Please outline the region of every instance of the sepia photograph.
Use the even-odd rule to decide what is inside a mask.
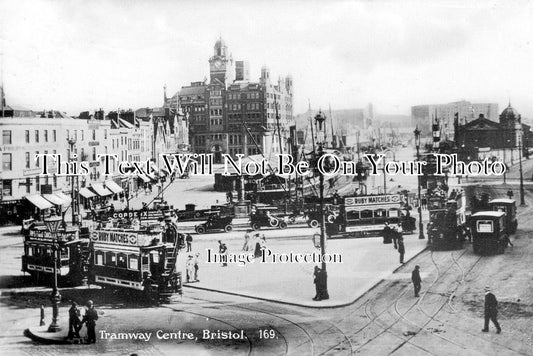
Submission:
[[[156,356],[175,355],[311,356],[400,355],[533,355],[533,146],[533,2],[529,0],[372,0],[224,0],[129,0],[0,0],[0,354],[5,356],[62,355]]]

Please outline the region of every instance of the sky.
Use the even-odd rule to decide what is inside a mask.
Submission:
[[[164,84],[170,96],[190,82],[209,78],[209,60],[217,39],[222,36],[235,60],[246,60],[250,62],[252,80],[258,80],[262,65],[268,65],[272,77],[292,75],[294,83],[294,114],[304,112],[310,103],[313,109],[331,107],[335,109],[360,108],[371,102],[379,114],[410,114],[410,106],[466,100],[474,102],[497,102],[502,110],[510,102],[525,117],[533,118],[533,3],[529,1],[303,1],[228,1],[143,1],[139,0],[53,1],[0,0],[0,47],[2,71],[7,103],[36,110],[53,109],[73,114],[102,107],[106,110],[162,106]]]

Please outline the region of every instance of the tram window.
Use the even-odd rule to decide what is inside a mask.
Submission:
[[[399,210],[397,209],[390,209],[388,212],[388,216],[392,218],[393,217],[399,217]]]
[[[386,210],[382,209],[376,209],[374,212],[374,216],[377,217],[386,217]]]
[[[41,251],[40,247],[36,246],[32,248],[34,249],[34,254],[37,258],[38,257],[41,255]]]
[[[115,266],[116,264],[116,254],[113,252],[106,252],[105,257],[105,264],[109,266]]]
[[[69,251],[68,247],[61,247],[60,252],[60,258],[63,260],[68,260],[69,258]]]
[[[362,220],[363,219],[368,219],[373,217],[373,211],[371,210],[362,210],[360,214]]]
[[[130,255],[128,256],[129,260],[129,269],[136,270],[140,269],[139,268],[138,263],[138,257],[135,255]]]
[[[32,256],[33,254],[33,248],[31,246],[27,246],[26,249],[26,255],[28,256]]]
[[[359,211],[354,210],[346,212],[346,219],[349,220],[359,220]]]
[[[146,266],[147,265],[149,264],[149,256],[147,255],[143,255],[142,258],[142,264]]]
[[[151,257],[152,263],[159,263],[159,255],[158,251],[155,251],[151,252],[152,259]]]
[[[491,233],[495,230],[493,230],[493,225],[492,221],[488,220],[479,220],[478,222],[477,220],[476,228],[477,232],[484,233]]]
[[[123,268],[127,268],[127,258],[126,254],[120,253],[117,256],[117,267]]]
[[[104,253],[101,251],[96,251],[95,254],[95,264],[103,266],[104,264]]]
[[[52,256],[52,251],[51,247],[46,247],[45,250],[45,254],[48,256]]]

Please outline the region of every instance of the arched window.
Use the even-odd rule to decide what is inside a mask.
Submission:
[[[134,270],[139,270],[139,260],[137,255],[131,254],[129,255],[128,256],[128,268]]]
[[[127,255],[124,253],[120,253],[118,254],[117,255],[117,261],[116,263],[117,267],[123,268],[127,268]]]
[[[104,253],[101,251],[95,251],[95,258],[94,262],[96,266],[97,265],[103,266],[104,264]]]
[[[105,253],[105,265],[110,266],[116,266],[116,254],[113,252],[110,251]]]
[[[373,216],[373,211],[369,209],[365,209],[367,210],[362,210],[360,214],[362,220],[363,219],[371,219]]]
[[[353,211],[347,211],[346,214],[346,220],[350,221],[351,220],[359,220],[359,211],[355,210],[351,210]]]

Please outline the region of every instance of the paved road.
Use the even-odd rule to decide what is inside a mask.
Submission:
[[[45,355],[86,354],[129,355],[134,352],[140,355],[196,354],[217,355],[418,355],[531,355],[533,351],[532,337],[533,327],[533,272],[531,266],[533,242],[529,235],[533,228],[533,224],[529,219],[533,201],[528,194],[528,208],[519,210],[520,227],[513,240],[515,246],[502,255],[481,258],[473,254],[470,247],[460,251],[425,252],[350,306],[334,309],[309,309],[208,292],[188,290],[184,296],[158,308],[140,308],[128,303],[127,296],[119,295],[110,298],[108,292],[93,289],[88,291],[103,314],[98,325],[99,329],[109,332],[132,331],[189,331],[200,338],[195,341],[162,341],[101,340],[95,345],[35,345],[22,336],[22,329],[38,323],[38,305],[47,303],[48,289],[38,287],[10,295],[14,287],[2,284],[2,297],[0,305],[0,353],[8,355]],[[489,334],[482,333],[483,289],[486,284],[491,285],[500,302],[500,321],[504,331],[498,336],[492,327]],[[2,280],[16,272],[20,262],[20,243],[0,245]],[[201,340],[203,330],[244,331],[243,340]],[[415,263],[421,266],[424,279],[420,298],[413,298],[409,275]],[[258,330],[265,330],[273,339],[267,339]],[[66,296],[82,292],[64,290]]]

